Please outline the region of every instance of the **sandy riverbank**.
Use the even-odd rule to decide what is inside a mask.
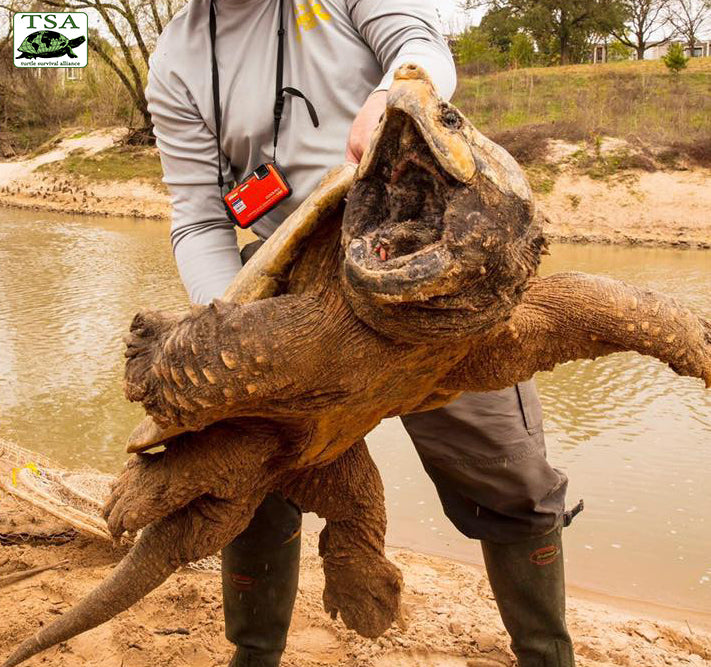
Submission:
[[[619,178],[599,180],[565,169],[561,170],[548,192],[537,196],[540,207],[548,218],[546,232],[550,239],[557,241],[602,243],[607,244],[711,248],[711,186],[711,169],[694,168],[685,170],[631,171]],[[0,205],[65,213],[165,219],[170,219],[170,203],[167,191],[162,185],[138,179],[119,182],[90,179],[65,173],[61,168],[61,162],[74,151],[83,151],[83,155],[91,156],[109,148],[121,137],[121,130],[100,130],[80,137],[60,140],[50,151],[33,158],[0,163]],[[58,169],[37,171],[39,166],[56,164]]]
[[[323,580],[315,533],[305,535],[300,588],[284,667],[511,667],[514,662],[486,577],[480,568],[401,549],[388,549],[388,555],[403,571],[405,584],[404,599],[406,626],[393,628],[377,641],[365,640],[324,614],[321,604]],[[141,602],[108,623],[55,648],[26,663],[28,667],[49,664],[55,667],[219,667],[227,664],[232,649],[224,636],[219,572],[183,569]],[[0,546],[0,584],[6,574],[66,561],[64,566],[0,588],[0,658],[6,656],[21,640],[68,609],[106,576],[123,553],[102,541],[79,537],[69,540],[59,537],[67,526],[5,496],[0,499],[0,535],[24,533],[28,541]],[[569,599],[569,622],[580,667],[639,667],[711,665],[711,619],[660,620],[651,608],[624,612],[618,605],[581,595]],[[48,544],[47,536],[54,534],[58,543]],[[44,543],[29,536],[44,535]]]
[[[486,667],[514,665],[487,581],[478,568],[393,548],[388,555],[404,571],[407,628],[393,628],[377,641],[362,639],[325,615],[319,602],[323,583],[314,535],[307,537],[297,607],[284,663],[285,667],[315,667],[325,665],[348,667]],[[155,667],[215,667],[227,664],[232,649],[224,638],[219,573],[182,570],[142,602],[103,626],[52,649],[28,662],[28,666],[50,664],[54,667]],[[0,656],[5,656],[23,638],[64,611],[108,574],[117,556],[110,548],[82,539],[59,546],[8,546],[0,548],[0,567],[3,573],[19,567],[35,567],[68,558],[69,562],[62,570],[46,572],[3,589],[0,611]],[[580,667],[623,665],[633,667],[711,665],[711,633],[694,626],[640,618],[597,603],[572,598],[570,602],[569,620]]]
[[[682,171],[635,172],[632,179],[600,180],[565,171],[557,177],[551,193],[538,196],[539,204],[549,219],[546,232],[551,240],[571,242],[698,248],[711,248],[711,217],[708,213],[711,208],[711,170],[698,168]]]

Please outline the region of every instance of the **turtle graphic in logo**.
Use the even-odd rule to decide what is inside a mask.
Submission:
[[[82,44],[85,40],[84,35],[71,40],[59,33],[51,30],[42,30],[33,33],[27,36],[18,48],[22,55],[18,56],[17,59],[56,58],[67,56],[75,58],[79,57],[71,50]]]

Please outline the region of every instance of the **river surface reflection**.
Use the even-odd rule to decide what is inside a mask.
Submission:
[[[574,583],[607,593],[700,610],[711,611],[711,392],[704,392],[699,381],[677,377],[662,364],[631,353],[589,362],[570,363],[537,377],[545,410],[549,457],[570,476],[569,504],[584,496],[587,508],[567,532],[567,574]],[[123,441],[142,415],[141,407],[125,402],[121,390],[123,360],[121,338],[138,308],[180,309],[188,305],[170,255],[166,222],[80,218],[0,209],[0,436],[43,453],[69,467],[92,467],[115,473],[124,459]],[[389,543],[480,562],[479,547],[458,534],[443,515],[432,486],[398,420],[386,420],[368,439],[385,481],[389,514]],[[711,252],[678,250],[554,245],[542,271],[578,270],[608,275],[676,295],[698,311],[711,317]]]

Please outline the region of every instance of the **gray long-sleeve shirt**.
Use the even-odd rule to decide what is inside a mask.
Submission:
[[[346,143],[351,124],[370,92],[389,88],[396,67],[412,61],[426,68],[443,98],[451,97],[456,83],[454,66],[447,46],[435,27],[434,0],[284,0],[286,35],[283,84],[300,89],[315,105],[321,122],[319,128],[313,128],[303,101],[287,96],[280,133],[277,158],[293,188],[293,195],[255,224],[253,230],[264,239],[304,200],[328,169],[344,161]],[[213,108],[209,27],[209,0],[190,0],[162,32],[152,57],[146,92],[162,162],[165,183],[169,186],[173,209],[171,240],[181,278],[192,300],[203,304],[222,294],[241,266],[233,227],[226,217],[217,184],[218,159]],[[271,159],[279,0],[217,0],[217,48],[222,118],[222,168],[226,180],[240,180],[258,165]]]

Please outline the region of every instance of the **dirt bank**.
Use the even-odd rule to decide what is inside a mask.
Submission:
[[[551,240],[611,244],[711,248],[711,217],[707,213],[711,208],[711,170],[699,167],[650,171],[630,169],[615,174],[614,178],[595,178],[570,167],[570,161],[580,153],[580,146],[554,142],[546,149],[549,185],[536,197],[548,220],[546,231]],[[83,157],[98,155],[110,148],[123,136],[120,130],[101,130],[76,138],[65,138],[56,142],[49,151],[30,159],[0,162],[0,205],[69,213],[170,219],[170,203],[166,188],[154,180],[134,179],[119,181],[101,179],[97,173],[90,178],[64,170],[63,161],[80,151]],[[620,140],[608,140],[611,154],[620,152]]]
[[[96,130],[87,134],[79,133],[75,136],[60,137],[53,141],[46,151],[34,157],[0,163],[0,205],[30,209],[79,214],[166,219],[170,218],[170,203],[166,188],[162,184],[147,179],[105,180],[95,173],[91,178],[64,169],[70,158],[79,156],[84,159],[100,156],[120,143],[126,132],[120,129]],[[155,149],[146,149],[142,152],[157,162],[158,158]],[[116,159],[115,155],[104,159]]]
[[[699,248],[711,248],[711,217],[708,213],[711,208],[711,170],[698,168],[686,171],[627,172],[627,178],[601,180],[570,172],[563,172],[555,180],[550,193],[538,195],[539,204],[549,219],[546,231],[551,240],[613,244]]]
[[[475,567],[397,549],[389,549],[389,556],[403,570],[406,587],[404,597],[407,627],[392,629],[376,641],[364,640],[324,614],[320,600],[323,582],[314,534],[306,535],[301,580],[294,620],[284,661],[285,667],[498,667],[514,665],[485,575]],[[183,569],[142,602],[105,625],[50,650],[25,664],[58,667],[217,667],[226,665],[232,650],[223,635],[220,578],[218,573]],[[0,659],[40,625],[51,622],[106,576],[121,553],[95,541],[78,538],[59,544],[23,544],[0,546],[0,575],[54,563],[67,559],[67,564],[56,571],[48,571],[0,589]],[[621,612],[600,603],[571,599],[569,617],[580,667],[605,666],[645,667],[711,665],[711,632],[687,623],[675,624]]]

